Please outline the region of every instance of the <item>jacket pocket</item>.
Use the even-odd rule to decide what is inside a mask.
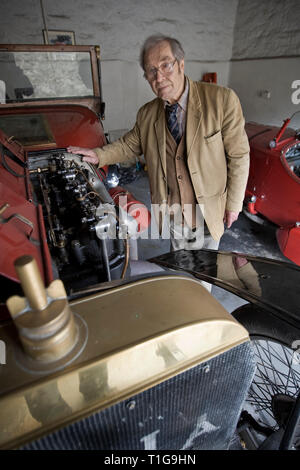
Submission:
[[[222,131],[218,130],[213,133],[209,135],[204,137],[206,143],[208,144],[219,139],[220,140],[222,140],[221,132]]]

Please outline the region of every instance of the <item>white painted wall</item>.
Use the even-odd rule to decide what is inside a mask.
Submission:
[[[144,39],[151,34],[161,32],[177,37],[182,43],[186,53],[186,72],[192,79],[199,80],[205,72],[217,72],[219,84],[232,87],[240,97],[246,119],[273,124],[279,124],[300,107],[291,102],[292,82],[300,79],[300,0],[104,0],[43,0],[48,29],[67,30],[75,31],[76,44],[100,44],[102,54],[103,97],[107,105],[104,126],[107,131],[130,128],[134,124],[137,108],[154,97],[138,63],[139,51]],[[0,43],[43,43],[43,20],[39,0],[1,0]],[[260,94],[264,91],[270,91],[270,98]],[[284,56],[280,59],[271,59],[275,56]],[[286,58],[291,55],[299,55],[295,58]],[[268,58],[259,61],[260,57]]]
[[[229,84],[236,91],[241,101],[246,120],[273,125],[281,125],[285,119],[290,117],[294,113],[300,110],[300,104],[297,105],[292,102],[292,95],[296,90],[292,88],[292,84],[296,79],[300,80],[300,57],[288,59],[287,58],[232,62]],[[291,127],[300,128],[300,114],[295,117],[291,123]]]
[[[266,124],[281,125],[284,120],[300,109],[300,104],[294,104],[291,97],[295,89],[291,88],[293,82],[300,79],[300,0],[239,0],[234,34],[233,49],[233,60],[230,71],[229,84],[237,93],[241,101],[246,119]],[[291,123],[291,127],[300,127],[300,113]]]
[[[48,29],[75,31],[76,44],[95,44],[101,47],[103,81],[102,86],[104,99],[106,103],[106,117],[104,124],[105,130],[128,129],[134,124],[137,110],[140,106],[154,97],[153,93],[143,77],[143,73],[138,64],[139,50],[145,38],[154,33],[163,33],[176,37],[181,41],[186,53],[186,71],[191,78],[197,80],[202,78],[202,74],[208,72],[217,72],[219,84],[227,85],[233,44],[233,36],[238,0],[82,0],[43,0]],[[1,0],[0,33],[0,43],[43,43],[43,22],[39,0]]]

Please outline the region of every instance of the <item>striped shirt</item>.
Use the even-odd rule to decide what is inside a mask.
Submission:
[[[189,83],[187,79],[185,79],[185,88],[183,93],[178,101],[179,106],[178,106],[176,115],[179,126],[180,136],[180,139],[185,132],[186,120],[186,116],[188,99],[189,87]],[[164,107],[171,104],[166,101],[164,101]]]

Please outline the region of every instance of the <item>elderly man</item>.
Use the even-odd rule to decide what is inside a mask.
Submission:
[[[184,75],[184,52],[178,40],[157,34],[147,39],[143,46],[140,58],[145,77],[157,98],[143,106],[138,112],[135,127],[117,141],[102,148],[90,149],[75,147],[69,147],[67,151],[84,155],[84,160],[102,166],[124,161],[143,154],[147,163],[152,203],[159,207],[171,207],[170,228],[172,249],[198,249],[203,248],[217,249],[224,230],[224,222],[229,228],[237,218],[242,206],[249,168],[249,144],[244,128],[244,118],[238,97],[232,90],[213,84],[193,81]],[[204,228],[205,238],[202,231],[198,228]],[[178,218],[179,211],[182,217]]]

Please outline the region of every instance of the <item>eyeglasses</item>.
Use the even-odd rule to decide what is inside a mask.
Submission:
[[[155,79],[157,75],[158,71],[164,76],[166,76],[170,75],[173,71],[175,63],[178,60],[176,59],[175,58],[174,62],[166,62],[161,64],[158,68],[154,67],[150,68],[150,69],[145,71],[144,76],[146,79],[151,80]]]

